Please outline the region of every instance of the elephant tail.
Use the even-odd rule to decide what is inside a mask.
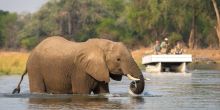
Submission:
[[[25,69],[24,73],[23,73],[19,82],[17,86],[13,91],[12,94],[19,93],[20,93],[20,85],[23,79],[23,78],[27,73],[27,69]]]

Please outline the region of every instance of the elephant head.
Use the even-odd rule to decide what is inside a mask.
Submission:
[[[91,39],[86,42],[89,43],[96,45],[104,51],[104,53],[106,65],[108,69],[109,75],[112,79],[119,81],[121,80],[123,75],[128,77],[129,79],[133,80],[130,84],[130,91],[135,94],[140,94],[143,92],[144,88],[145,85],[143,76],[141,71],[135,62],[130,52],[123,43],[117,42],[113,42],[108,40],[102,39]]]

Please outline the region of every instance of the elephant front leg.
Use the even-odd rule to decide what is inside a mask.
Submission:
[[[90,94],[97,85],[98,84],[96,80],[90,76],[86,74],[80,73],[81,74],[77,74],[73,76],[72,77],[72,90],[73,94]]]
[[[103,82],[99,82],[98,84],[93,91],[94,94],[98,94],[109,93],[109,87],[108,83]]]

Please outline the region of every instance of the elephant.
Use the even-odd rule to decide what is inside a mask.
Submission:
[[[12,93],[20,93],[20,85],[22,81],[25,74],[28,74],[30,93],[41,93],[64,94],[92,94],[90,93],[98,94],[109,93],[109,86],[110,78],[117,81],[122,81],[122,76],[126,76],[132,80],[129,87],[130,92],[134,94],[140,94],[143,92],[145,85],[143,74],[135,62],[130,52],[123,43],[119,42],[115,42],[110,40],[96,38],[90,39],[84,42],[76,42],[67,40],[61,36],[54,36],[46,38],[42,41],[33,49],[28,58],[25,71],[22,75],[20,81],[17,86]]]

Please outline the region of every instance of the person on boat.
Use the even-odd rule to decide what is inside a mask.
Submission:
[[[169,54],[171,49],[170,48],[169,41],[168,43],[168,38],[165,38],[163,42],[162,42],[160,46],[161,48],[161,53]]]
[[[174,54],[182,54],[183,52],[183,47],[181,42],[179,41],[178,41],[174,49]]]
[[[154,43],[156,43],[154,47],[154,54],[159,55],[157,54],[161,54],[161,52],[160,41],[156,40],[156,42]]]

